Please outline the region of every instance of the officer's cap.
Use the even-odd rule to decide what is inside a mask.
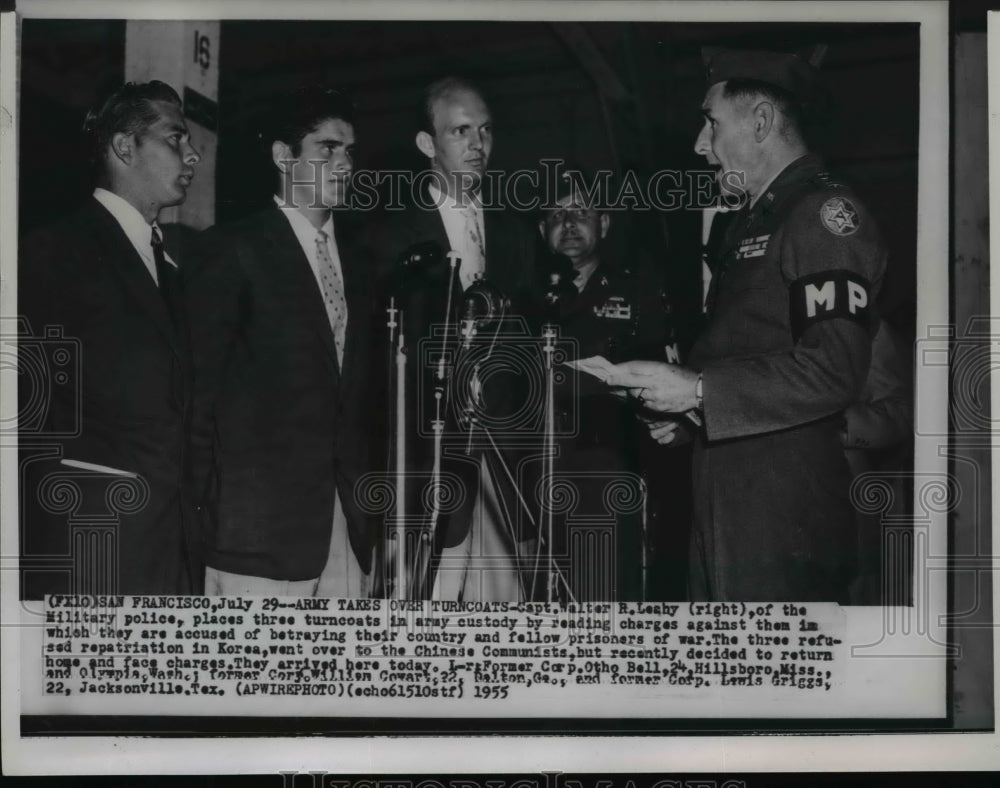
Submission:
[[[573,162],[568,162],[559,169],[555,182],[555,200],[560,200],[572,194],[579,194],[581,188],[588,192],[593,189],[596,183],[597,173],[589,168],[585,167]]]
[[[613,177],[602,178],[600,171],[593,169],[573,160],[550,160],[539,165],[537,172],[539,188],[539,208],[542,214],[556,208],[556,203],[571,194],[588,198],[591,208],[610,201],[609,192],[613,184]]]
[[[819,87],[818,71],[812,66],[791,53],[754,50],[722,50],[714,55],[708,63],[708,86],[734,79],[754,80],[781,88],[793,96],[802,104],[808,104],[815,97]]]

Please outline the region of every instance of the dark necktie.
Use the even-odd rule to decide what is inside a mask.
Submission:
[[[176,324],[180,303],[180,284],[178,276],[178,272],[174,266],[167,262],[160,233],[156,226],[152,227],[151,244],[156,268],[159,290],[166,304],[168,313],[172,321]]]

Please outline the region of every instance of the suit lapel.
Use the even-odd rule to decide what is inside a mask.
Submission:
[[[448,237],[444,222],[439,209],[432,209],[428,210],[422,207],[414,206],[409,213],[413,218],[411,229],[412,243],[416,243],[432,239],[440,244],[446,255],[451,249],[451,243]]]
[[[344,375],[344,370],[353,369],[357,358],[367,341],[366,322],[369,318],[369,305],[365,281],[366,272],[359,269],[354,253],[354,246],[348,242],[335,216],[334,218],[334,230],[340,262],[348,311],[348,321],[343,359],[342,376],[347,380],[348,376]]]
[[[276,207],[271,214],[272,230],[267,236],[271,249],[272,261],[278,268],[280,274],[285,274],[297,304],[293,301],[292,308],[300,307],[304,313],[304,317],[323,342],[335,372],[339,375],[339,369],[334,338],[322,295],[308,259],[288,221]]]
[[[523,228],[509,216],[505,215],[502,210],[484,210],[486,261],[485,277],[506,295],[512,298],[520,285],[519,275],[523,262],[520,258],[522,251],[521,243]]]
[[[499,261],[505,259],[503,253],[503,242],[504,232],[499,212],[495,211],[483,210],[483,221],[485,237],[485,249],[486,261],[485,278],[495,282],[498,275]]]
[[[182,358],[178,334],[168,313],[165,301],[139,254],[115,218],[97,201],[93,200],[92,211],[95,229],[102,241],[102,246],[108,250],[108,261],[135,299],[162,333],[175,354]]]
[[[434,241],[438,243],[446,256],[453,249],[439,209],[429,209],[414,205],[408,213],[413,218],[409,228],[411,237],[410,245],[427,241]],[[455,269],[452,275],[454,279],[454,292],[456,300],[461,298],[462,288],[459,278],[459,270]],[[457,308],[457,304],[453,308],[453,314]],[[451,263],[446,260],[446,265]]]
[[[423,205],[412,204],[405,214],[408,220],[408,228],[409,242],[406,246],[427,241],[433,241],[438,242],[446,255],[452,248],[440,209],[436,208],[427,208],[422,206],[431,204],[431,196],[425,189]]]

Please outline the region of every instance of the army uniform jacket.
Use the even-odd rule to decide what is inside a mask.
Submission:
[[[703,372],[705,432],[694,449],[695,524],[692,542],[692,592],[696,598],[760,600],[845,601],[856,541],[853,512],[848,496],[849,475],[837,432],[843,410],[860,397],[869,367],[874,303],[885,268],[886,249],[870,215],[851,190],[832,180],[817,157],[807,154],[786,167],[752,207],[735,216],[714,259],[708,325],[692,350],[690,365]]]
[[[610,395],[606,386],[586,373],[557,375],[556,395],[558,454],[555,464],[556,476],[575,487],[576,503],[566,518],[558,518],[554,540],[557,553],[566,553],[573,558],[568,577],[576,601],[642,599],[642,511],[639,475],[650,450],[656,448],[637,419],[633,402],[624,402]],[[574,359],[601,355],[613,363],[639,358],[677,361],[677,350],[672,338],[671,318],[661,276],[648,265],[631,270],[603,262],[595,269],[578,295],[568,300],[553,317],[559,327],[562,344]],[[586,559],[580,554],[593,546],[593,528],[613,516],[614,536]],[[576,543],[570,533],[578,527]]]
[[[637,358],[677,361],[677,348],[671,336],[670,316],[663,288],[652,276],[602,263],[592,274],[581,292],[561,309],[556,317],[561,337],[572,342],[572,354],[581,359],[599,355],[614,363]],[[606,387],[585,374],[577,376],[572,392],[556,390],[567,395],[560,398],[561,434],[566,434],[576,421],[578,449],[606,446],[614,451],[622,451],[625,436],[634,430],[636,420],[629,404],[624,404],[609,395]]]

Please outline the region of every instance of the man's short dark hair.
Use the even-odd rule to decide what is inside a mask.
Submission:
[[[83,125],[83,132],[91,165],[95,173],[101,173],[106,163],[107,151],[115,134],[121,133],[141,138],[149,128],[161,117],[153,102],[163,102],[182,107],[182,101],[174,89],[162,81],[155,80],[145,83],[130,82],[121,86],[88,112]]]
[[[773,104],[782,114],[792,130],[801,135],[804,121],[804,107],[792,93],[782,88],[766,82],[750,79],[734,79],[726,80],[723,89],[723,96],[732,99],[750,99],[765,100]]]
[[[478,96],[483,102],[487,103],[484,92],[476,83],[465,77],[452,75],[438,79],[428,85],[422,92],[417,109],[417,120],[418,130],[434,135],[435,131],[433,113],[433,106],[435,101],[444,96],[460,91],[470,92]]]
[[[300,153],[303,138],[327,120],[338,119],[355,126],[356,109],[350,97],[341,89],[319,84],[311,84],[298,87],[282,97],[277,106],[269,110],[271,121],[262,135],[264,143],[269,146],[278,140],[289,146],[293,155],[297,157]]]
[[[820,141],[826,125],[830,122],[832,111],[831,96],[823,86],[815,85],[808,98],[801,98],[789,91],[769,83],[752,79],[733,78],[726,81],[723,87],[723,96],[732,99],[746,99],[767,100],[777,107],[785,119],[785,123],[780,131],[785,136],[792,134],[810,146]]]

